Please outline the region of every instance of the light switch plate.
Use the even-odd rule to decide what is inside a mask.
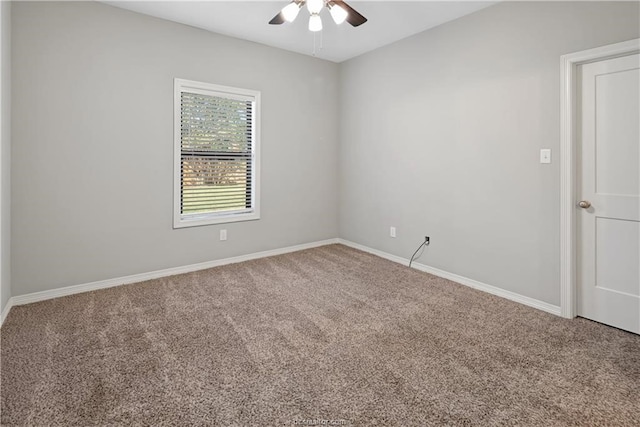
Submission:
[[[551,149],[541,149],[540,152],[540,163],[543,164],[550,164],[551,162]]]

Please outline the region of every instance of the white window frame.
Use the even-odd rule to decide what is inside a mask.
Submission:
[[[175,78],[174,83],[174,216],[173,224],[174,228],[180,228],[256,220],[260,219],[260,92],[258,91]],[[252,208],[245,211],[193,214],[182,215],[181,210],[181,159],[182,155],[181,144],[181,92],[186,92],[235,99],[251,100],[253,104],[252,113],[252,176],[251,188]]]

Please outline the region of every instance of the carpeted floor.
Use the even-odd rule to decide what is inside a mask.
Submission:
[[[434,425],[610,425],[640,425],[640,337],[582,319],[567,320],[492,296],[338,244],[131,285],[71,296],[13,308],[1,330],[2,425],[192,425],[197,426],[348,425],[411,426]]]

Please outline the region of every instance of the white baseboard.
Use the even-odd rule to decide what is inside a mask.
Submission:
[[[262,258],[338,243],[361,250],[404,265],[408,265],[410,260],[381,251],[343,239],[336,238],[244,255],[200,263],[132,275],[71,286],[45,291],[11,297],[2,311],[0,321],[0,326],[2,325],[12,307],[55,298],[96,290],[136,283],[148,280],[196,271],[239,262]],[[412,263],[413,268],[492,294],[556,315],[560,316],[560,307],[471,279],[419,263]]]
[[[528,297],[468,278],[423,264],[414,262],[412,268],[440,277],[444,278],[469,287],[479,290],[535,308],[555,315],[561,316],[561,307]],[[367,252],[392,261],[408,266],[410,260],[343,239],[337,239],[339,243],[362,251]]]
[[[85,292],[141,282],[153,279],[202,270],[219,266],[294,252],[326,245],[338,243],[338,239],[329,239],[327,240],[319,241],[276,249],[228,258],[149,272],[131,275],[117,278],[98,281],[55,289],[11,297],[2,312],[2,316],[0,320],[0,327],[9,313],[11,307]]]
[[[13,305],[11,299],[11,297],[7,302],[5,306],[5,307],[2,308],[2,311],[0,315],[0,328],[4,321],[8,314],[10,310]]]

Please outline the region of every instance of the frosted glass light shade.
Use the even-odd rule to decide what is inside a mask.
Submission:
[[[331,15],[334,21],[337,25],[339,25],[345,21],[348,15],[347,11],[340,6],[336,4],[331,7],[330,12]]]
[[[315,14],[319,14],[322,9],[324,5],[324,0],[307,0],[306,2],[308,10],[312,15]]]
[[[300,7],[296,2],[292,2],[286,6],[282,9],[282,13],[284,17],[284,19],[288,22],[293,22],[299,13]]]
[[[313,32],[321,31],[322,29],[322,21],[319,15],[317,14],[312,14],[309,20],[309,30]]]

